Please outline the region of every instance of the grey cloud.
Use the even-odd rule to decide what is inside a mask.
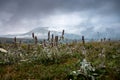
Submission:
[[[47,17],[56,15],[57,14],[67,14],[71,13],[76,12],[82,13],[88,20],[87,20],[79,25],[78,28],[76,25],[76,29],[80,29],[79,28],[81,25],[83,29],[84,27],[84,30],[90,30],[91,28],[91,32],[94,32],[94,28],[98,26],[96,25],[103,25],[108,26],[111,24],[115,23],[119,23],[120,21],[120,4],[119,6],[120,0],[0,0],[0,28],[2,28],[0,33],[6,32],[6,33],[10,31],[15,31],[13,30],[19,29],[19,31],[24,31],[25,29],[29,30],[34,28],[35,27],[39,26],[39,24],[42,24],[40,20]],[[96,22],[92,22],[93,19]],[[95,20],[98,19],[98,21]],[[93,26],[95,27],[90,27]],[[119,26],[118,28],[120,28]],[[81,14],[80,15],[81,17]],[[15,29],[12,29],[13,28]]]
[[[30,17],[31,16],[43,14],[48,14],[52,13],[57,10],[63,12],[71,12],[76,11],[91,10],[96,10],[94,11],[98,10],[99,12],[99,10],[103,12],[101,13],[106,13],[106,14],[111,12],[113,13],[120,12],[119,8],[120,8],[119,4],[120,2],[119,0],[83,0],[85,1],[81,0],[4,0],[4,1],[2,0],[0,4],[3,9],[6,7],[6,8],[9,13],[10,9],[12,12],[12,10],[14,11],[13,14],[17,14],[17,16],[22,16],[20,17],[24,16],[22,17],[28,16]],[[102,11],[101,9],[105,10],[104,9],[105,7],[109,7],[106,9],[110,11]],[[4,2],[5,1],[7,2]]]

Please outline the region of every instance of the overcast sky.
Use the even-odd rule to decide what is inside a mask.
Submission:
[[[49,27],[50,30],[62,31],[62,29],[65,29],[66,32],[78,34],[83,34],[81,33],[85,31],[90,32],[88,31],[97,32],[111,32],[113,31],[119,34],[120,34],[119,29],[120,31],[120,0],[0,0],[0,33],[1,35],[6,34],[15,34],[24,33],[29,31],[35,28],[40,27]]]

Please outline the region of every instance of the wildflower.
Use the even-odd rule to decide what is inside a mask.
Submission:
[[[95,69],[91,66],[90,62],[87,62],[86,59],[83,59],[82,63],[81,61],[81,68],[85,74],[88,74],[88,71],[95,71]]]
[[[82,48],[82,54],[85,55],[86,55],[86,50],[84,46]]]
[[[102,51],[102,53],[105,53],[105,48],[103,48]]]
[[[50,39],[50,30],[48,33],[48,42]]]
[[[32,37],[34,40],[35,35],[34,37],[34,33],[32,33]]]
[[[7,53],[8,51],[2,48],[0,48],[0,52]]]
[[[19,61],[24,62],[28,61],[28,59],[27,59],[23,59]]]
[[[72,71],[72,73],[76,74],[76,71]]]
[[[83,35],[82,38],[83,46],[85,44],[85,40]]]

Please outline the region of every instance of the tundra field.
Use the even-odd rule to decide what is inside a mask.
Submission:
[[[96,41],[90,42],[86,42],[76,41],[68,43],[63,43],[65,44],[59,43],[59,42],[53,45],[53,44],[45,42],[45,40],[44,39],[43,44],[40,44],[36,42],[34,43],[29,44],[25,43],[17,43],[15,38],[15,42],[11,44],[9,43],[1,43],[0,46],[0,80],[120,80],[120,41],[106,41],[94,42]]]

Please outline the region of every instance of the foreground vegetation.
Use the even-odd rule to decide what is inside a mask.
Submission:
[[[90,64],[96,73],[97,77],[96,75],[95,79],[100,80],[120,80],[120,55],[120,42],[111,42],[107,41],[105,42],[89,42],[84,45],[80,42],[74,42],[66,44],[61,44],[52,47],[48,45],[45,47],[39,44],[25,44],[17,45],[17,46],[14,44],[0,44],[0,48],[1,47],[7,50],[7,52],[0,52],[0,79],[3,80],[21,80],[25,79],[34,80],[38,79],[39,80],[68,80],[70,76],[74,77],[74,80],[78,80],[78,77],[80,80],[84,79],[88,80],[90,79],[89,77],[93,75],[91,70],[89,73],[88,71],[90,70],[86,69],[87,73],[86,73],[84,69],[83,74],[86,78],[81,78],[80,76],[76,76],[74,75],[78,73],[76,72],[82,69],[81,64],[81,62],[85,61],[90,63]]]

